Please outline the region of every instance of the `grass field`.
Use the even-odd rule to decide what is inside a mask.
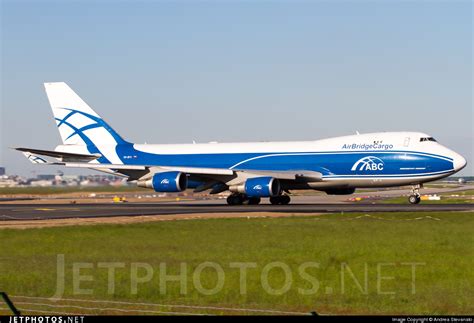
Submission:
[[[474,314],[474,212],[453,213],[383,213],[367,215],[361,214],[331,214],[312,217],[192,220],[147,223],[128,225],[106,225],[18,230],[6,229],[0,230],[0,288],[10,294],[49,297],[56,293],[56,260],[58,254],[65,254],[65,297],[70,298],[241,308],[323,313],[408,314]],[[225,277],[221,290],[206,296],[194,280],[199,265],[211,261],[221,267]],[[168,274],[178,274],[184,262],[187,275],[184,280],[187,291],[181,295],[179,282],[168,282],[166,291],[160,291],[160,266],[164,262]],[[81,289],[91,289],[92,294],[73,293],[73,263],[86,263],[80,274],[92,276],[93,281],[80,281]],[[132,268],[136,262],[141,263],[140,276],[144,276],[148,268],[154,269],[149,281],[137,284],[136,295],[132,290]],[[215,269],[205,267],[198,276],[203,288],[212,289],[218,281]],[[115,270],[115,291],[109,293],[107,270],[98,266],[104,262],[114,262],[125,266]],[[253,263],[256,268],[247,269],[246,293],[241,293],[241,277],[237,268],[231,268],[230,264],[235,262]],[[268,285],[282,294],[272,296],[262,284],[262,274],[273,262],[283,262],[267,273]],[[229,310],[181,309],[195,313],[229,313]],[[305,272],[309,277],[301,274],[301,264],[312,262]],[[53,309],[29,305],[19,305],[20,308]],[[88,309],[87,313],[116,313]],[[76,312],[81,310],[64,307],[61,311]],[[174,311],[176,307],[170,306],[159,309]],[[285,284],[288,274],[285,267],[293,277]],[[414,267],[416,272],[414,286],[412,271]],[[131,308],[145,308],[138,305]]]

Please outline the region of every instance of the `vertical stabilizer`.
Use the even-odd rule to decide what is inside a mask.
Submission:
[[[64,145],[70,145],[87,146],[87,150],[91,153],[99,153],[105,157],[100,162],[114,162],[116,163],[120,161],[116,153],[116,145],[128,143],[113,129],[85,102],[64,82],[55,82],[53,83],[45,83],[45,88],[62,141]]]

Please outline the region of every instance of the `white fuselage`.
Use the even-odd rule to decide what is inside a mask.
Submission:
[[[322,180],[303,184],[293,183],[290,188],[310,188],[321,189],[333,187],[382,187],[424,183],[448,176],[462,169],[466,163],[465,159],[455,152],[439,144],[426,134],[415,132],[382,132],[347,136],[311,141],[283,142],[225,143],[189,144],[164,144],[160,145],[144,144],[119,145],[113,149],[100,149],[109,160],[127,165],[146,165],[232,169],[240,175],[227,184],[233,184],[252,176],[260,171],[297,171],[302,170],[322,173]],[[59,146],[58,150],[67,151],[67,146]]]

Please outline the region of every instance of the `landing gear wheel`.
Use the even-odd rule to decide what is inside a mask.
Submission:
[[[250,197],[248,200],[248,205],[257,205],[261,202],[261,198],[257,197]]]
[[[419,190],[422,186],[421,184],[417,184],[412,186],[412,193],[409,197],[408,199],[410,204],[419,204],[421,200]]]
[[[232,194],[227,197],[227,203],[230,205],[242,205],[244,201],[244,199],[242,195],[240,194]]]
[[[283,205],[287,205],[289,204],[291,200],[290,196],[286,195],[282,195],[281,198],[281,204]]]
[[[291,199],[288,195],[282,195],[278,196],[270,197],[270,203],[274,205],[286,205],[290,203]]]
[[[272,205],[276,205],[280,204],[280,196],[273,196],[275,197],[270,197],[270,199],[269,200]]]
[[[416,195],[410,195],[408,199],[411,204],[419,204],[421,200],[420,196]]]

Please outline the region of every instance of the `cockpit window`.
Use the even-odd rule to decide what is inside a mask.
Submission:
[[[437,142],[433,137],[421,137],[420,140],[420,142],[428,141]]]

